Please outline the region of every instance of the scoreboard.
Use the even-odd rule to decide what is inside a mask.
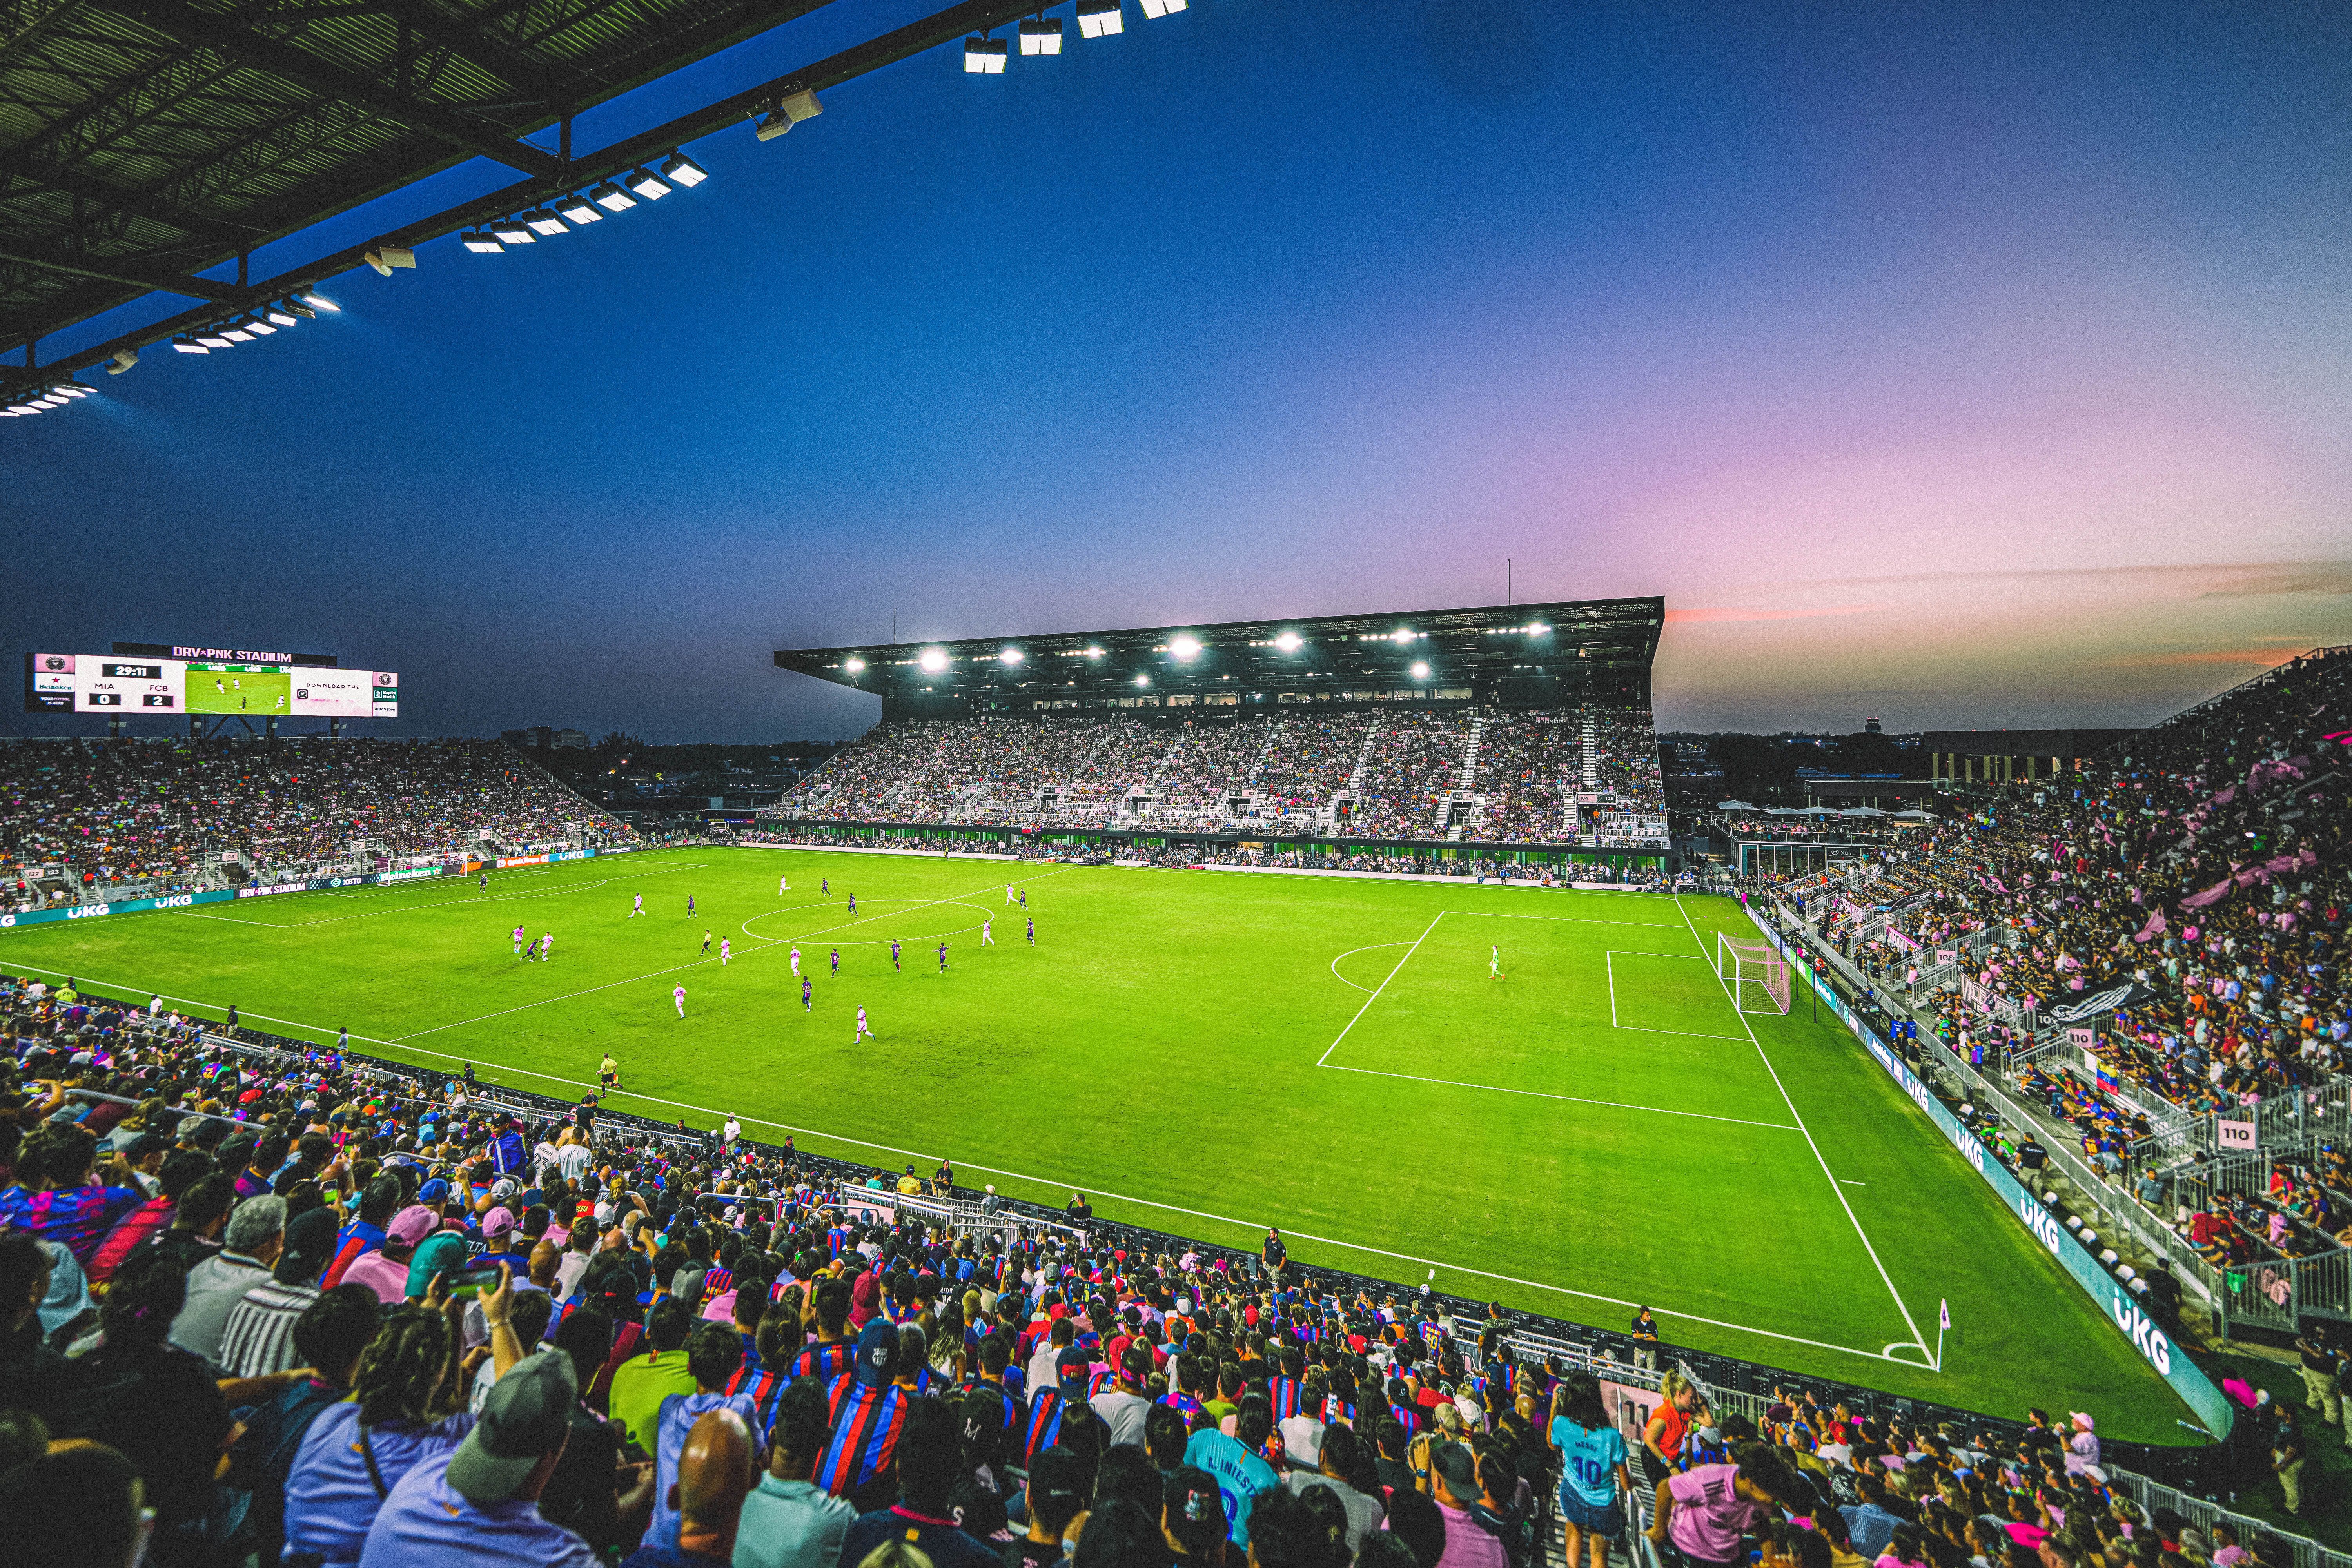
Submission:
[[[396,672],[289,665],[282,662],[226,658],[170,658],[111,655],[36,653],[26,655],[25,711],[47,713],[162,714],[397,719],[399,682]]]

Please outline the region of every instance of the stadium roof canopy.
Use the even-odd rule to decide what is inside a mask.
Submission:
[[[0,366],[0,385],[29,385],[292,297],[391,247],[405,248],[628,175],[690,141],[940,44],[1040,11],[1038,1],[969,0],[600,150],[575,151],[570,131],[573,115],[822,6],[827,0],[337,0],[268,5],[161,0],[12,0],[0,9],[0,351],[26,348],[29,367]],[[247,254],[383,195],[479,157],[521,176],[478,198],[264,279],[247,278]],[[40,338],[152,294],[198,300],[194,308],[29,368]]]
[[[878,695],[887,718],[1080,708],[1243,707],[1306,701],[1484,700],[1531,705],[1590,700],[1648,703],[1650,672],[1664,616],[1664,598],[1645,597],[1166,626],[777,651],[777,667]]]

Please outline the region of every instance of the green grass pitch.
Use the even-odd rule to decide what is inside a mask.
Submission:
[[[2179,1441],[2178,1400],[1833,1020],[1736,1011],[1713,970],[1716,931],[1754,936],[1738,907],[1721,899],[713,847],[610,858],[442,879],[18,930],[0,937],[0,965],[137,997],[155,989],[193,1010],[327,1042],[341,1025],[369,1051],[576,1094],[610,1050],[628,1089],[615,1108],[708,1123],[735,1110],[757,1136],[791,1127],[803,1148],[885,1164],[953,1156],[961,1177],[1056,1205],[1082,1188],[1106,1215],[1243,1247],[1279,1223],[1300,1259],[1440,1288],[1616,1329],[1646,1302],[1672,1342],[1992,1413],[2087,1407],[2110,1436]],[[517,963],[509,931],[555,934],[551,963]],[[1954,1318],[1940,1373],[1924,1363],[1945,1297]],[[1008,875],[1027,890],[1037,945],[1003,897]],[[788,962],[795,943],[815,991],[806,1012]],[[860,1004],[879,1043],[852,1044]]]

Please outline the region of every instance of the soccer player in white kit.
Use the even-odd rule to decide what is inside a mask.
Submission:
[[[780,876],[779,891],[780,896],[789,890],[788,874]]]
[[[790,960],[792,973],[797,977],[800,973],[800,968],[802,953],[795,944],[791,950]]]
[[[722,967],[726,966],[730,962],[731,956],[730,939],[721,939],[719,946]]]
[[[681,1020],[684,1016],[684,1003],[686,992],[682,984],[674,986],[673,997],[677,1015]]]
[[[541,957],[542,961],[551,960],[552,934],[550,931],[543,935],[541,943]]]
[[[982,945],[993,945],[992,930],[992,920],[984,916],[981,942]]]
[[[629,918],[635,918],[643,913],[642,906],[643,899],[642,893],[637,893],[635,897],[633,907]]]
[[[1009,906],[1015,902],[1015,894],[1013,886],[1009,881],[1004,889],[1005,895],[1004,902]]]
[[[525,935],[525,928],[520,924],[512,931],[513,952],[516,957],[521,957]]]
[[[853,1045],[861,1039],[873,1039],[877,1038],[869,1027],[866,1010],[862,1005],[857,1008],[856,1032],[853,1038]]]

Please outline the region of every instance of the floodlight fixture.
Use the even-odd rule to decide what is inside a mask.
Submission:
[[[963,68],[967,74],[1003,74],[1009,55],[1006,42],[975,35],[966,39]]]
[[[272,335],[279,329],[257,316],[248,315],[238,321],[237,325],[256,337]]]
[[[108,374],[121,374],[131,368],[139,362],[139,356],[135,351],[128,348],[118,351],[112,357],[112,362],[108,367]]]
[[[542,208],[523,215],[522,220],[531,232],[545,237],[570,233],[569,229],[561,217],[550,209]]]
[[[196,354],[205,354],[210,352],[207,346],[198,342],[195,338],[186,335],[175,336],[172,341],[172,345],[175,351],[184,353]]]
[[[1099,647],[1090,646],[1085,651],[1087,657],[1091,659],[1097,659],[1103,657],[1103,651]]]
[[[638,205],[635,198],[614,183],[607,182],[591,192],[591,200],[608,212],[616,214],[629,209]]]
[[[1123,31],[1123,15],[1119,0],[1076,0],[1076,16],[1082,37],[1092,39],[1115,35]]]
[[[853,656],[844,660],[844,669],[849,673],[856,674],[862,672],[866,667],[863,659]]]
[[[1414,633],[1405,628],[1400,628],[1391,635],[1391,640],[1399,644],[1402,644],[1412,640]]]
[[[1431,673],[1431,667],[1426,661],[1417,661],[1411,668],[1411,672],[1415,679],[1427,679]]]
[[[362,259],[382,276],[389,277],[394,268],[413,268],[415,264],[414,253],[409,247],[383,245],[363,253]]]
[[[588,196],[583,194],[573,193],[560,199],[554,205],[554,210],[570,224],[582,226],[603,220],[604,215],[599,211]]]
[[[1022,650],[1014,647],[1007,647],[1001,651],[999,657],[1000,662],[1009,667],[1018,665],[1023,662],[1024,657]]]
[[[261,313],[267,320],[275,325],[282,327],[290,327],[298,323],[299,318],[293,308],[286,300],[268,305]]]
[[[1179,660],[1188,660],[1197,656],[1202,650],[1202,644],[1192,637],[1181,635],[1171,640],[1170,647],[1171,653]]]
[[[1539,624],[1533,624],[1528,626],[1528,631],[1529,636],[1538,637],[1548,635],[1552,629],[1549,625]]]
[[[693,188],[709,178],[708,173],[680,152],[674,151],[661,166],[660,174],[677,187]]]
[[[671,193],[672,186],[646,168],[641,166],[631,173],[623,182],[631,192],[646,200],[657,200]]]
[[[520,216],[500,219],[490,226],[489,234],[502,245],[524,245],[535,243],[535,237],[527,223]]]
[[[1141,7],[1147,18],[1157,19],[1187,9],[1188,0],[1140,0]]]
[[[59,384],[52,389],[54,393],[64,397],[77,399],[93,395],[92,389],[69,380]]]
[[[496,236],[486,232],[467,231],[461,235],[461,242],[469,252],[483,254],[503,254],[504,246]]]
[[[949,657],[942,649],[933,647],[924,649],[919,657],[918,662],[920,668],[929,672],[937,673],[945,669],[949,663]]]
[[[218,335],[227,343],[241,343],[254,341],[254,334],[245,329],[241,323],[232,321],[217,329]]]
[[[1040,18],[1022,20],[1019,25],[1020,52],[1024,56],[1058,56],[1062,48],[1063,26],[1060,18]]]
[[[204,328],[196,336],[196,342],[205,350],[223,349],[232,346],[231,340],[222,334],[218,326]]]
[[[314,291],[305,291],[299,297],[302,301],[319,310],[333,313],[340,313],[341,308],[325,297]]]
[[[1294,632],[1285,632],[1275,638],[1275,646],[1283,652],[1297,652],[1303,645],[1303,639]]]

